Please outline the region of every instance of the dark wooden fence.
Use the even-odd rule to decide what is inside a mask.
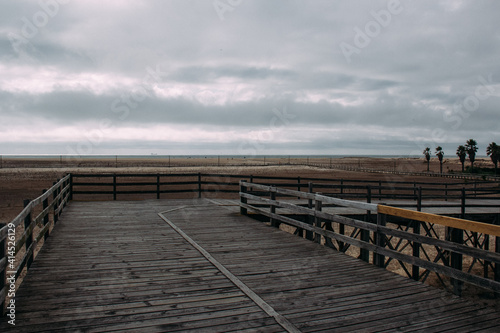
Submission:
[[[102,200],[114,200],[134,198],[150,197],[159,199],[177,195],[186,194],[191,197],[214,196],[223,194],[227,197],[237,198],[239,191],[239,179],[246,179],[251,182],[266,185],[271,185],[308,192],[319,191],[328,196],[333,196],[345,199],[353,199],[368,202],[373,200],[406,199],[401,205],[408,207],[411,200],[416,208],[435,207],[461,207],[464,214],[466,207],[498,207],[496,200],[500,200],[500,186],[490,182],[453,182],[442,184],[424,182],[350,180],[329,178],[281,177],[247,175],[215,174],[196,173],[187,174],[70,174],[71,192],[73,198],[80,200],[94,200],[98,198]],[[445,203],[428,203],[435,199],[451,202]],[[494,203],[487,204],[476,199],[490,199]]]
[[[500,293],[500,226],[461,219],[425,213],[378,204],[346,200],[311,192],[306,192],[240,181],[240,211],[245,215],[250,211],[269,218],[271,225],[277,227],[282,223],[297,228],[294,233],[344,252],[351,247],[358,247],[359,258],[383,268],[396,261],[408,276],[416,280],[425,280],[432,271],[446,287],[444,275],[449,277],[455,293],[460,294],[464,282],[491,290],[496,293]],[[365,211],[365,221],[342,216],[334,212],[339,207]],[[302,205],[289,200],[278,200],[278,196],[303,199],[307,202]],[[481,275],[474,274],[481,265]],[[490,245],[490,236],[495,238],[494,243]],[[324,211],[327,206],[333,207],[328,211]],[[444,232],[438,232],[441,226]],[[464,257],[470,258],[465,262]]]
[[[24,200],[25,207],[20,214],[9,223],[5,225],[0,225],[0,297],[1,309],[5,308],[7,296],[15,294],[15,286],[24,268],[29,269],[35,257],[35,252],[40,241],[48,238],[50,234],[50,228],[56,224],[60,216],[70,197],[70,176],[68,175],[57,182],[48,190],[44,190],[42,195],[33,200]],[[17,227],[22,225],[24,227],[20,235]]]

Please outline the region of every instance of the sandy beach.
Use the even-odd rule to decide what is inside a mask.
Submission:
[[[50,188],[54,182],[68,173],[118,173],[122,174],[137,173],[160,173],[164,174],[185,173],[204,173],[242,175],[308,177],[392,181],[447,182],[454,181],[446,178],[387,174],[369,172],[347,171],[342,167],[350,167],[386,171],[415,172],[426,172],[428,163],[422,158],[378,158],[356,157],[332,158],[282,157],[264,158],[211,157],[183,158],[156,157],[138,158],[129,157],[69,158],[64,156],[48,158],[37,158],[7,157],[3,156],[0,172],[0,222],[7,222],[16,216],[23,208],[23,200],[36,198],[41,194],[43,189]],[[461,171],[461,164],[457,158],[444,159],[443,173],[457,172]],[[491,161],[486,158],[478,158],[474,165],[480,167],[492,167]],[[430,164],[430,172],[439,173],[439,161],[433,157]]]

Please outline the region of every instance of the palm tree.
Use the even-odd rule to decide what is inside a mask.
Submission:
[[[462,172],[464,172],[464,165],[467,153],[465,146],[461,145],[459,145],[457,149],[456,154],[459,158],[460,161],[462,165]]]
[[[430,156],[431,158],[430,152],[430,148],[428,147],[426,147],[423,152],[424,155],[427,162],[427,170],[429,173]]]
[[[471,172],[473,169],[473,165],[474,163],[477,150],[478,150],[477,143],[474,139],[468,139],[466,143],[465,148],[469,157],[469,159],[471,163]]]
[[[486,150],[487,155],[490,156],[491,159],[494,164],[495,168],[495,176],[497,173],[497,166],[498,162],[500,159],[500,146],[498,146],[495,142],[491,142],[488,146]]]
[[[440,172],[442,175],[442,168],[444,152],[442,147],[441,146],[437,146],[439,147],[436,147],[436,154],[439,160],[440,164]]]

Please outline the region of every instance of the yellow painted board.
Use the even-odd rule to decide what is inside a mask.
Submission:
[[[427,222],[470,231],[492,235],[500,237],[500,226],[484,223],[439,215],[415,211],[399,208],[381,205],[378,205],[378,213],[400,217],[420,221]]]

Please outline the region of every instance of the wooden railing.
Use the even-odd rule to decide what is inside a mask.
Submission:
[[[329,195],[347,199],[353,199],[365,201],[391,199],[404,199],[413,200],[415,206],[426,207],[423,201],[437,198],[445,200],[455,200],[460,203],[455,204],[456,208],[465,205],[472,208],[475,204],[474,199],[486,198],[494,200],[500,200],[500,189],[498,185],[487,182],[434,184],[435,183],[417,182],[387,181],[350,180],[327,178],[283,177],[219,174],[191,173],[193,174],[71,174],[72,195],[79,199],[94,199],[97,195],[102,200],[128,198],[132,195],[161,199],[173,194],[186,193],[193,197],[200,197],[220,193],[239,194],[239,179],[248,179],[252,182],[267,185],[273,185],[285,188],[310,191],[321,191]],[[454,205],[447,203],[448,208]]]
[[[277,227],[282,223],[295,228],[295,234],[302,235],[311,240],[344,252],[353,247],[359,248],[359,258],[385,268],[396,261],[402,270],[412,279],[425,281],[433,271],[438,280],[446,286],[444,275],[448,277],[455,293],[461,294],[463,282],[468,283],[500,293],[500,226],[431,214],[383,205],[341,199],[318,194],[241,181],[240,186],[240,213],[246,215],[249,211],[268,217],[271,225]],[[366,222],[336,214],[335,210],[341,208],[366,211]],[[303,206],[296,203],[297,198],[307,200]],[[478,268],[477,264],[481,266],[483,276],[476,275]],[[278,200],[278,196],[293,198],[293,202],[285,199]],[[490,236],[495,238],[494,244],[490,244]]]
[[[367,216],[388,216],[408,218],[397,214],[401,211],[379,212],[382,206],[369,203],[374,197],[380,200],[404,198],[414,200],[417,207],[421,209],[429,198],[461,199],[460,205],[465,213],[465,207],[474,206],[471,202],[473,198],[499,199],[500,191],[496,185],[484,182],[440,184],[408,182],[351,180],[320,178],[283,177],[194,173],[190,174],[71,174],[62,179],[36,199],[25,202],[25,207],[17,217],[5,226],[0,225],[0,302],[4,303],[10,291],[25,267],[29,268],[34,259],[37,245],[49,236],[50,227],[55,224],[68,200],[74,199],[107,200],[117,200],[132,195],[142,198],[147,195],[160,199],[168,195],[175,197],[185,192],[193,197],[212,196],[222,192],[235,197],[241,196],[242,210],[251,209],[264,212],[260,207],[247,205],[243,200],[251,199],[269,205],[272,223],[284,222],[297,227],[300,232],[304,231],[307,237],[323,237],[327,245],[334,246],[334,239],[339,249],[346,250],[351,245],[359,247],[361,259],[368,260],[370,250],[379,263],[384,254],[402,263],[410,261],[413,265],[438,272],[443,272],[461,281],[471,279],[457,272],[458,262],[455,255],[473,254],[489,269],[494,264],[495,279],[498,279],[498,254],[488,254],[480,249],[466,251],[462,244],[451,255],[447,252],[458,247],[448,240],[460,240],[460,233],[447,231],[445,243],[441,244],[441,240],[431,240],[436,227],[417,219],[407,225],[413,229],[414,233],[405,232],[405,238],[415,249],[415,254],[426,244],[440,244],[442,249],[433,262],[422,262],[420,258],[401,257],[396,250],[398,246],[380,247],[390,237],[397,237],[401,231],[387,228],[368,221],[360,221],[321,211],[323,206],[333,205],[353,207],[365,212]],[[289,209],[296,213],[303,214],[323,225],[321,230],[316,225],[294,220],[287,216],[277,214],[276,209]],[[305,207],[278,200],[281,196],[308,199]],[[465,234],[465,242],[470,239],[477,241],[479,231],[472,230],[473,234]],[[348,226],[355,229],[356,237],[343,235]],[[249,193],[239,191],[241,186],[247,187],[251,184],[254,192]],[[482,244],[489,242],[489,233],[484,233]],[[318,195],[315,190],[328,191],[329,195]],[[414,269],[413,277],[422,279],[426,274],[416,274]],[[375,238],[379,243],[370,242],[370,231]],[[478,284],[489,286],[484,277]],[[242,178],[250,179],[250,183],[239,183]],[[416,232],[421,228],[426,231],[424,236]],[[272,197],[266,200],[261,194],[268,194]],[[444,268],[435,262],[444,261]],[[333,232],[335,222],[339,231]],[[347,201],[346,197],[359,201]],[[498,234],[495,241],[498,247]]]
[[[33,200],[25,200],[25,206],[21,213],[9,223],[5,225],[0,225],[0,297],[1,309],[5,309],[6,305],[5,302],[7,298],[11,299],[16,290],[16,284],[24,268],[29,269],[35,257],[35,252],[40,241],[48,238],[50,234],[50,228],[57,223],[58,219],[67,203],[70,196],[70,176],[68,175],[57,182],[40,196]],[[21,234],[19,236],[18,227],[24,227]],[[20,256],[20,261],[16,258]]]

